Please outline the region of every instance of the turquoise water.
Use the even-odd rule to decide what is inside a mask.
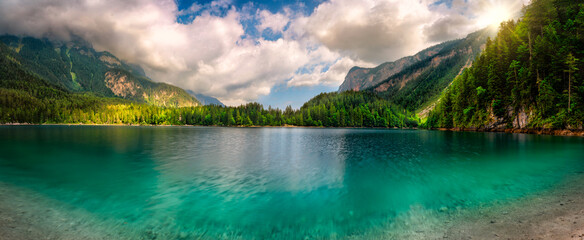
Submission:
[[[86,212],[93,221],[125,225],[124,238],[274,239],[335,238],[374,236],[389,236],[395,232],[425,224],[433,224],[431,219],[452,213],[454,209],[472,209],[492,203],[518,199],[557,186],[566,176],[584,171],[584,138],[494,133],[469,133],[411,130],[266,128],[64,126],[0,126],[0,182],[25,188]]]

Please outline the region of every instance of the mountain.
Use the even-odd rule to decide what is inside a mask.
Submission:
[[[77,92],[69,90],[60,82],[52,83],[27,68],[27,64],[33,64],[5,44],[0,43],[0,124],[22,123],[49,124],[53,123],[82,124],[130,124],[153,125],[194,125],[217,126],[280,126],[285,125],[331,127],[414,127],[418,125],[417,119],[414,115],[371,92],[359,91],[348,91],[340,93],[323,93],[310,100],[298,110],[294,110],[289,105],[284,111],[270,107],[266,110],[260,103],[250,103],[236,107],[225,107],[214,104],[194,107],[163,107],[114,96],[109,98],[91,91]],[[115,69],[107,72],[106,81],[124,74],[125,82],[132,83],[136,81],[136,75],[129,73],[125,70]],[[126,94],[123,89],[114,92]]]
[[[400,72],[406,68],[416,63],[436,55],[440,51],[456,42],[455,40],[454,41],[442,43],[426,49],[412,56],[402,58],[393,62],[386,62],[374,68],[362,68],[356,66],[350,69],[344,81],[340,86],[338,90],[340,92],[353,90],[356,91],[367,89],[379,84],[379,83]]]
[[[524,9],[524,16],[518,22],[510,21],[502,24],[496,38],[487,42],[485,50],[473,65],[454,81],[444,94],[439,104],[429,115],[426,125],[430,127],[457,128],[485,130],[574,129],[583,129],[584,121],[584,40],[584,5],[575,1],[553,0],[535,0]]]
[[[202,105],[210,105],[225,106],[223,103],[216,98],[201,94],[194,93],[193,91],[189,90],[187,90],[188,93],[193,96],[200,101]]]
[[[118,105],[131,103],[130,101],[119,98],[112,98],[98,97],[91,93],[72,93],[61,86],[58,86],[43,79],[23,67],[24,59],[4,44],[0,43],[0,123],[78,123],[82,117],[91,118],[93,121],[84,121],[88,123],[96,123],[95,119],[104,115],[94,113],[110,111],[114,108],[103,106],[110,105]]]
[[[160,106],[177,107],[201,105],[198,100],[180,88],[168,84],[154,82],[145,76],[144,70],[136,65],[127,64],[108,52],[96,52],[90,44],[80,39],[67,42],[50,41],[46,39],[38,39],[30,37],[21,37],[5,35],[0,37],[0,44],[5,44],[13,56],[19,59],[19,66],[26,71],[33,73],[49,83],[69,91],[78,93],[89,92],[106,97],[116,97]]]
[[[489,36],[493,36],[495,32],[491,27],[469,34],[466,38],[445,42],[426,49],[413,56],[406,57],[393,62],[384,63],[375,68],[363,68],[355,67],[351,69],[338,91],[355,90],[363,90],[375,92],[387,99],[412,111],[418,109],[428,102],[437,98],[443,89],[447,87],[455,76],[461,73],[462,69],[469,66],[478,54]]]

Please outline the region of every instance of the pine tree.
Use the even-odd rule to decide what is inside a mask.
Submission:
[[[571,86],[572,81],[571,79],[573,73],[579,70],[577,67],[577,62],[578,64],[579,59],[575,58],[572,53],[569,53],[567,57],[566,58],[565,62],[567,66],[567,70],[563,70],[569,74],[568,83],[568,95],[569,93],[568,102],[568,112],[572,111],[571,110],[571,94],[572,84]]]

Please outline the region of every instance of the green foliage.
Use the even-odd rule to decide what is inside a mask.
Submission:
[[[384,84],[393,83],[388,89],[380,93],[380,96],[411,111],[415,111],[428,102],[439,96],[442,92],[460,72],[463,67],[480,52],[481,45],[483,44],[491,33],[491,29],[486,29],[470,34],[467,38],[446,42],[439,45],[443,47],[431,57],[424,58],[405,68],[403,70],[369,89],[371,91]]]
[[[303,121],[292,119],[288,124],[299,125],[314,126],[337,127],[417,127],[418,123],[412,113],[399,108],[375,94],[367,92],[347,91],[340,93],[324,93],[320,94],[304,104],[296,114],[296,117],[302,116]]]
[[[177,87],[162,83],[156,83],[147,78],[141,68],[124,63],[108,52],[97,52],[87,43],[81,40],[76,40],[65,44],[52,42],[48,40],[29,37],[18,37],[6,35],[0,36],[1,54],[6,56],[12,61],[17,63],[23,69],[55,86],[76,93],[91,93],[98,96],[111,97],[121,97],[130,100],[162,106],[189,106],[201,104],[193,97],[183,90]],[[107,84],[107,75],[117,77],[114,82],[125,80],[118,84],[118,88],[126,88],[128,93],[133,94],[116,95]]]
[[[584,14],[584,4],[579,4],[575,1],[551,0],[535,0],[524,9],[524,17],[518,22],[510,21],[502,23],[496,38],[487,40],[486,48],[470,68],[451,85],[440,103],[429,116],[428,127],[486,127],[495,122],[508,127],[581,128],[584,120],[584,102],[582,73],[584,52],[583,24]],[[519,126],[519,115],[523,112],[531,116],[528,126]]]
[[[74,123],[97,124],[129,124],[231,126],[280,126],[285,125],[339,127],[415,127],[418,123],[411,113],[403,112],[386,101],[373,94],[360,92],[330,93],[323,93],[309,101],[299,110],[293,110],[290,106],[283,110],[270,108],[266,109],[259,103],[251,103],[237,107],[226,107],[214,105],[191,107],[167,107],[116,98],[106,98],[87,93],[75,93],[50,83],[21,68],[17,63],[7,57],[1,57],[0,63],[0,123]]]

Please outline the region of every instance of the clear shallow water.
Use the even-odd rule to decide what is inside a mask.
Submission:
[[[584,171],[584,138],[488,133],[467,133],[401,130],[271,128],[133,127],[69,126],[20,126],[16,127],[0,127],[0,181],[34,191],[88,213],[88,218],[113,225],[124,223],[126,238],[230,238],[253,239],[278,238],[292,239],[305,238],[337,238],[371,236],[389,236],[405,229],[421,229],[441,216],[450,214],[452,209],[472,209],[497,202],[516,199],[554,187],[569,175]]]

